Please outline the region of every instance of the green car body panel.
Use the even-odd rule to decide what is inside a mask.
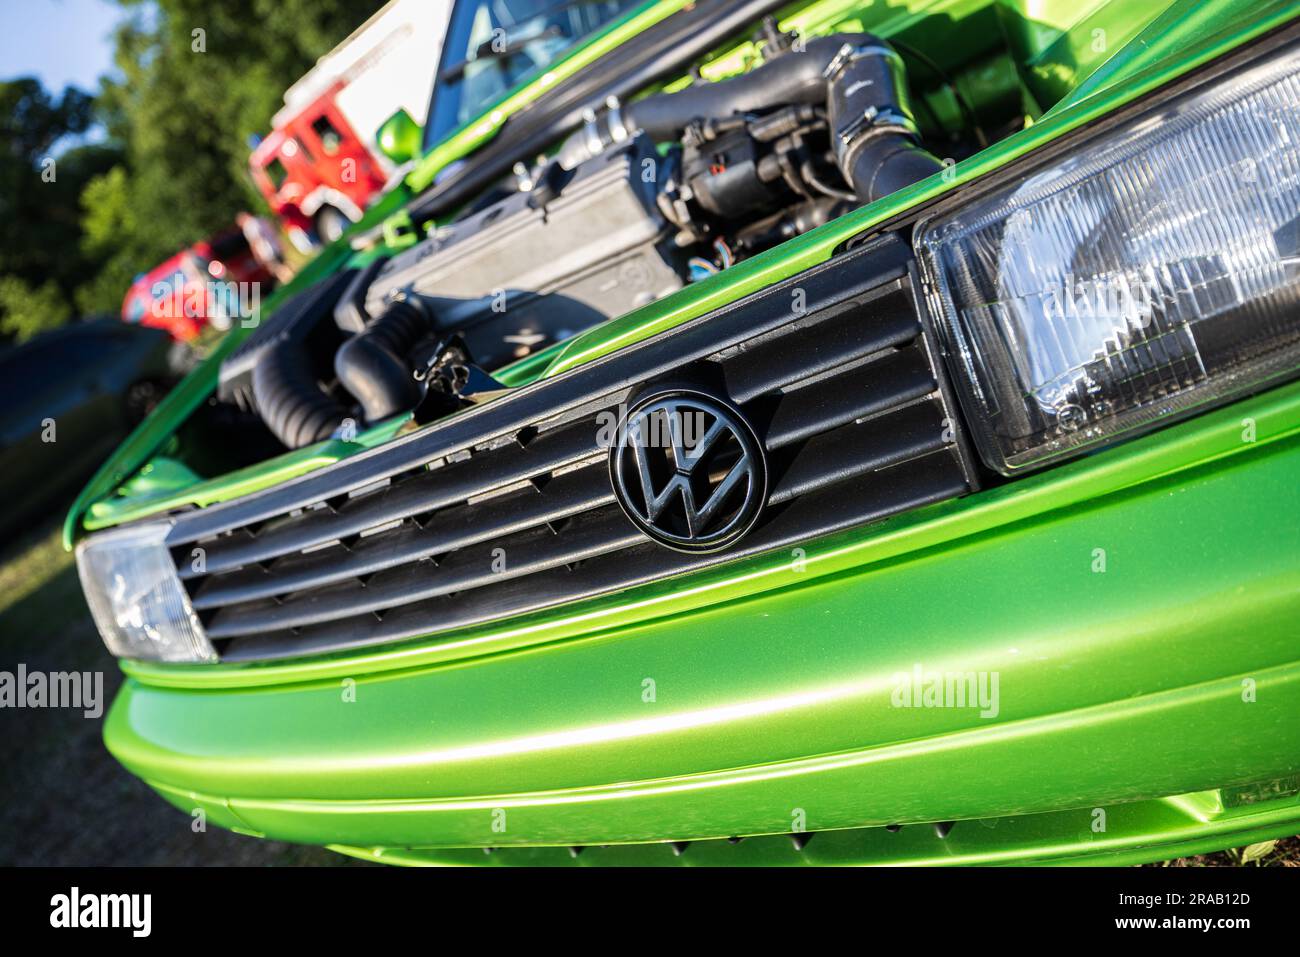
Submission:
[[[297,660],[184,667],[124,660],[127,679],[105,722],[105,740],[113,755],[177,806],[244,833],[331,846],[347,854],[398,863],[535,864],[1136,863],[1274,837],[1300,830],[1300,526],[1300,382],[1278,387],[1067,464],[846,533],[578,603],[398,644]],[[893,38],[943,28],[958,46],[979,27],[996,30],[1022,65],[1020,96],[1039,109],[1032,124],[939,174],[502,371],[511,387],[563,374],[826,261],[843,244],[1008,165],[1283,25],[1300,13],[1291,3],[919,2],[885,5],[826,0],[789,12],[781,23],[813,33],[862,28]],[[203,506],[266,488],[387,441],[402,423],[386,423],[347,442],[332,440],[228,476],[199,480],[169,460],[173,432],[214,389],[218,364],[247,333],[238,329],[126,442],[75,503],[64,530],[69,546],[86,532],[185,505]],[[638,8],[434,148],[354,232],[378,228],[445,167],[493,138],[509,114],[685,3],[667,0]],[[997,710],[896,707],[898,680],[918,669],[996,674],[1002,692]],[[345,240],[323,252],[276,301],[344,267],[354,255]],[[998,85],[984,60],[955,80],[973,99]],[[734,73],[752,50],[721,50],[704,75]],[[673,855],[665,842],[693,842],[688,856]]]

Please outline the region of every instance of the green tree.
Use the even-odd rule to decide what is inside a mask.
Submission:
[[[81,246],[85,259],[97,263],[98,267],[76,292],[76,305],[82,313],[116,312],[135,275],[141,271],[151,252],[146,233],[142,235],[132,201],[130,176],[124,166],[116,165],[110,170],[91,179],[83,190],[81,198],[83,210]]]
[[[0,332],[21,342],[39,333],[56,327],[67,321],[71,312],[64,294],[52,280],[35,288],[18,276],[0,276]]]
[[[121,152],[111,144],[77,142],[93,123],[91,96],[72,87],[56,97],[30,76],[0,83],[0,276],[5,294],[0,299],[0,332],[30,330],[57,324],[70,315],[73,292],[98,266],[98,261],[87,261],[80,243],[81,193],[88,182],[121,159]],[[47,319],[39,320],[37,309],[47,310]]]

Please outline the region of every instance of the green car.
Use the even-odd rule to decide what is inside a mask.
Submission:
[[[1300,832],[1300,8],[1241,0],[768,0],[573,3],[457,0],[421,156],[399,189],[236,329],[118,450],[73,506],[65,528],[97,626],[127,675],[103,731],[109,751],[173,805],[233,830],[392,863],[599,865],[1138,863],[1259,841]],[[218,406],[242,423],[247,440],[214,453],[195,414]]]

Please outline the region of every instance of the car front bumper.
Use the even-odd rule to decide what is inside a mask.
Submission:
[[[1055,860],[1095,855],[1120,863],[1300,831],[1300,804],[1286,779],[1300,772],[1300,520],[1295,504],[1300,462],[1300,386],[1291,384],[1055,470],[809,546],[775,570],[756,562],[625,592],[616,616],[567,611],[527,642],[506,622],[491,639],[457,651],[457,635],[432,637],[419,652],[216,670],[134,666],[106,721],[105,740],[115,756],[177,806],[239,831],[404,862],[504,863],[481,848],[590,846],[832,831],[802,850],[812,862]],[[922,676],[972,673],[998,694],[993,706],[904,700],[918,668]],[[694,861],[741,862],[789,839],[694,845]],[[943,840],[924,827],[885,831],[883,825],[959,821]],[[554,851],[517,851],[527,863]]]

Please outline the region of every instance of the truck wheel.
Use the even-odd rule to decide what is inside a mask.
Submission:
[[[316,231],[322,245],[329,245],[341,237],[346,229],[351,225],[351,221],[337,208],[326,205],[319,210],[315,217]]]

